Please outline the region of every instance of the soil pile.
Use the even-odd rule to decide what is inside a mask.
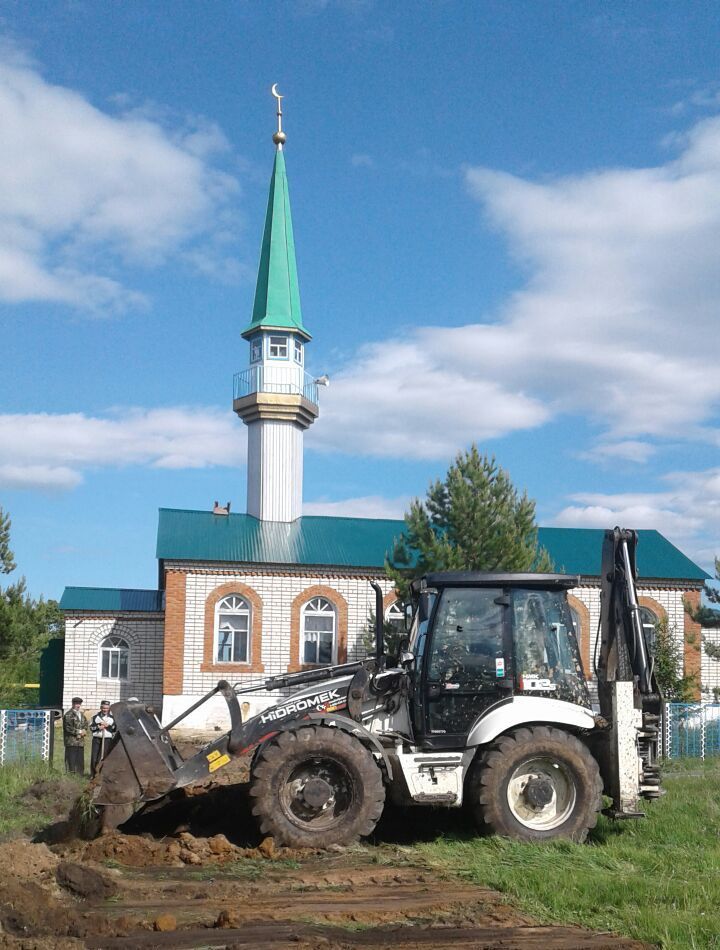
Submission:
[[[276,848],[272,838],[266,838],[255,848],[245,848],[231,843],[224,834],[217,834],[207,838],[196,837],[188,832],[181,832],[176,836],[156,840],[150,834],[130,835],[117,832],[80,846],[77,850],[78,857],[85,861],[98,862],[110,862],[132,868],[200,866],[236,862],[241,859],[289,860],[317,853],[309,850],[303,852],[286,848]]]

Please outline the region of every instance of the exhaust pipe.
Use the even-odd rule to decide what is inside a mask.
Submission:
[[[375,582],[370,582],[375,592],[376,603],[375,608],[375,651],[379,669],[384,666],[385,655],[384,646],[384,618],[383,614],[384,604],[384,596],[381,587]]]

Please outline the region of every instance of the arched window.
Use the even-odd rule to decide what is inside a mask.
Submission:
[[[655,656],[656,644],[656,625],[659,619],[653,611],[646,607],[640,606],[639,611],[641,622],[645,636],[647,648],[651,656]]]
[[[405,633],[405,616],[398,601],[394,601],[386,610],[385,615],[385,621],[393,627],[398,634]]]
[[[216,648],[215,655],[217,663],[250,663],[249,633],[251,608],[248,602],[238,594],[230,594],[219,601],[215,608],[216,616]]]
[[[301,660],[302,664],[330,664],[335,662],[336,650],[336,612],[332,603],[323,597],[315,597],[305,604],[302,610]]]
[[[99,661],[101,679],[127,680],[129,668],[129,646],[126,640],[118,636],[108,636],[101,643]]]

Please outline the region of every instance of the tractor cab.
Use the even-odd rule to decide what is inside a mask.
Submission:
[[[517,695],[559,700],[591,708],[566,592],[578,584],[576,576],[556,575],[462,572],[430,573],[412,584],[411,593],[413,608],[409,648],[414,657],[414,681],[412,714],[415,735],[429,748],[450,747],[465,739],[478,719],[493,706],[511,701]]]

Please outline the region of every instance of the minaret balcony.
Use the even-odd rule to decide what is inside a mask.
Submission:
[[[312,376],[299,367],[277,367],[259,364],[234,375],[233,409],[247,424],[262,419],[281,421],[292,421],[305,429],[318,417],[318,385]]]

